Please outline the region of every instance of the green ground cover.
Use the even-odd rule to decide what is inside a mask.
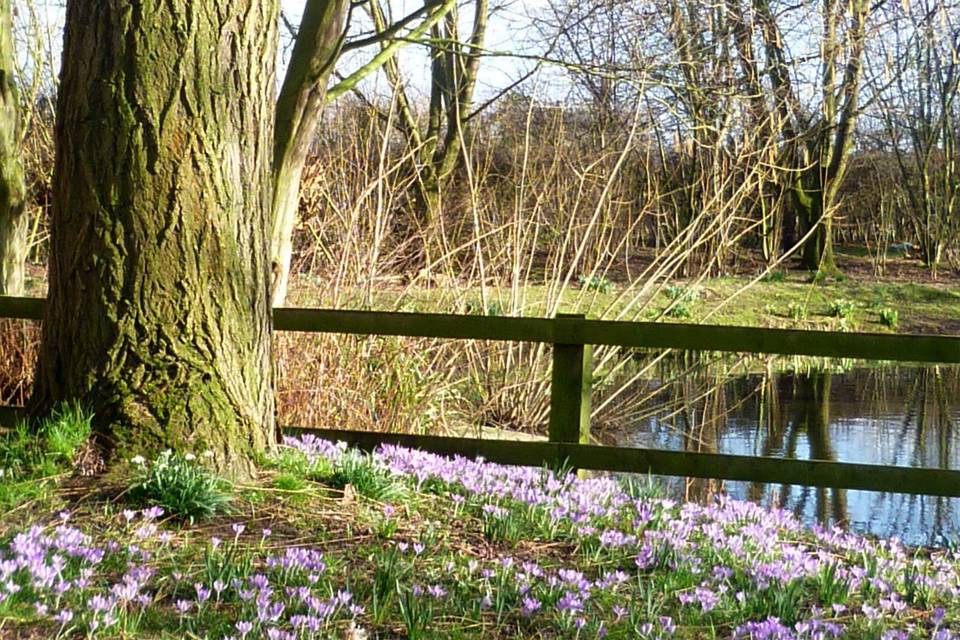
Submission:
[[[877,332],[928,333],[960,333],[960,283],[879,282],[851,278],[814,283],[803,273],[786,273],[752,283],[744,277],[722,277],[691,283],[678,283],[638,296],[613,282],[599,290],[578,283],[555,294],[555,288],[547,285],[527,285],[521,289],[491,286],[486,288],[486,306],[482,300],[484,295],[478,287],[452,285],[447,287],[385,287],[375,293],[369,306],[359,293],[347,292],[337,306],[344,308],[503,315],[546,316],[552,312],[584,313],[590,317],[672,322],[697,322],[726,325]],[[324,305],[325,296],[321,282],[302,278],[291,298],[291,306]]]
[[[955,638],[960,624],[960,552],[950,549],[910,549],[892,540],[871,540],[837,529],[805,528],[790,514],[724,498],[705,506],[664,500],[650,483],[449,459],[393,446],[365,455],[319,439],[288,439],[280,452],[261,461],[262,472],[254,482],[230,486],[203,470],[204,454],[165,454],[156,460],[133,459],[128,469],[94,481],[70,475],[65,450],[44,443],[29,460],[0,478],[4,485],[46,482],[46,491],[26,495],[0,521],[0,633],[1,637],[176,638],[612,638]],[[19,447],[18,435],[6,434],[3,450]]]

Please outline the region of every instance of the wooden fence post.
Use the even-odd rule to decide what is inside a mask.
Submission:
[[[555,340],[553,347],[549,426],[549,442],[554,443],[585,444],[589,443],[592,381],[592,345],[576,344],[579,322],[585,319],[583,315],[559,314],[555,320]]]

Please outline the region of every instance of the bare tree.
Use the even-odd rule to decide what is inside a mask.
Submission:
[[[776,12],[770,0],[755,0],[754,7],[766,51],[767,71],[787,153],[784,160],[787,180],[801,231],[805,238],[801,253],[803,267],[828,273],[836,270],[833,254],[833,210],[846,171],[860,109],[860,90],[863,77],[863,59],[871,8],[868,0],[821,0],[820,13],[822,30],[820,35],[819,68],[815,82],[819,100],[811,111],[804,110],[797,86],[791,79],[791,62],[778,20],[789,14],[789,10]]]
[[[879,53],[871,83],[880,106],[879,115],[885,127],[890,153],[895,159],[900,176],[900,185],[908,203],[906,220],[919,244],[920,257],[935,277],[941,262],[944,248],[958,233],[957,216],[960,205],[960,167],[957,163],[958,124],[960,117],[960,67],[960,27],[955,22],[957,6],[942,0],[919,0],[903,9],[893,8],[884,38],[878,39],[877,46]]]
[[[552,52],[550,61],[563,67],[572,84],[572,97],[580,104],[589,105],[591,112],[591,125],[602,148],[611,134],[622,131],[630,119],[638,97],[635,80],[641,60],[654,52],[645,46],[652,41],[648,38],[640,38],[640,34],[649,33],[648,27],[654,13],[649,7],[643,7],[633,0],[592,0],[588,2],[573,0],[560,0],[549,4],[543,12],[531,16],[531,21],[541,39]]]
[[[489,16],[489,0],[473,0],[468,36],[462,35],[464,27],[459,8],[455,8],[439,23],[431,29],[430,51],[431,63],[429,106],[425,118],[418,118],[414,101],[408,93],[407,84],[395,60],[389,61],[383,69],[396,97],[399,116],[393,121],[413,151],[417,174],[419,225],[430,226],[441,211],[441,199],[445,184],[462,157],[469,118],[472,112],[474,95]],[[378,0],[370,0],[370,10],[375,26],[380,31],[386,30],[387,22],[383,7]]]

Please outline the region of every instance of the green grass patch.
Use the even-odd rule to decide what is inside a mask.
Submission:
[[[89,440],[91,429],[91,415],[75,403],[60,405],[46,418],[33,422],[22,420],[8,431],[0,433],[0,509],[7,509],[21,502],[40,499],[48,495],[52,479],[71,470],[78,452]]]
[[[490,286],[486,288],[488,303],[487,315],[550,316],[555,308],[557,313],[582,313],[592,318],[634,319],[640,321],[699,322],[721,325],[834,330],[851,329],[880,332],[943,332],[945,327],[955,326],[960,315],[960,287],[950,284],[895,282],[882,282],[857,278],[829,278],[813,283],[806,272],[775,271],[746,288],[751,279],[743,277],[722,277],[690,282],[676,282],[642,295],[631,295],[631,289],[622,284],[611,287],[593,286],[569,287],[560,291],[553,285],[529,285],[517,288]],[[425,288],[421,289],[381,290],[375,294],[373,309],[418,312],[465,313],[462,300],[467,300],[468,313],[484,313],[478,287],[465,287],[458,289]],[[851,319],[832,315],[831,305],[840,300],[850,302],[855,308],[874,311]],[[312,288],[303,288],[296,296],[296,303],[308,306],[322,304]],[[899,316],[897,326],[891,326],[882,322],[878,314],[881,308],[897,309]],[[344,309],[360,305],[363,292],[358,290],[354,306],[348,293],[340,304]]]

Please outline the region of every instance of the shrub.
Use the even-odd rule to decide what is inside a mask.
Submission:
[[[613,283],[605,277],[594,275],[588,277],[581,275],[578,279],[580,286],[590,291],[596,291],[603,294],[609,293],[613,291]]]
[[[879,320],[881,325],[894,329],[896,329],[899,323],[899,315],[897,309],[884,308],[879,311]]]
[[[805,304],[794,301],[789,303],[788,308],[788,315],[795,321],[805,320],[807,316],[807,309]]]
[[[131,461],[139,468],[129,494],[132,501],[143,505],[160,506],[169,514],[193,523],[197,519],[206,518],[225,510],[230,500],[229,486],[227,482],[201,466],[192,454],[179,455],[167,449],[148,465],[140,456]]]
[[[843,299],[839,299],[832,302],[829,307],[829,316],[844,319],[848,319],[852,317],[856,308],[856,303],[852,301]]]
[[[686,287],[678,285],[671,285],[665,288],[665,293],[672,302],[666,311],[666,315],[675,318],[691,318],[693,314],[693,309],[696,303],[700,298],[700,289],[697,287]]]

